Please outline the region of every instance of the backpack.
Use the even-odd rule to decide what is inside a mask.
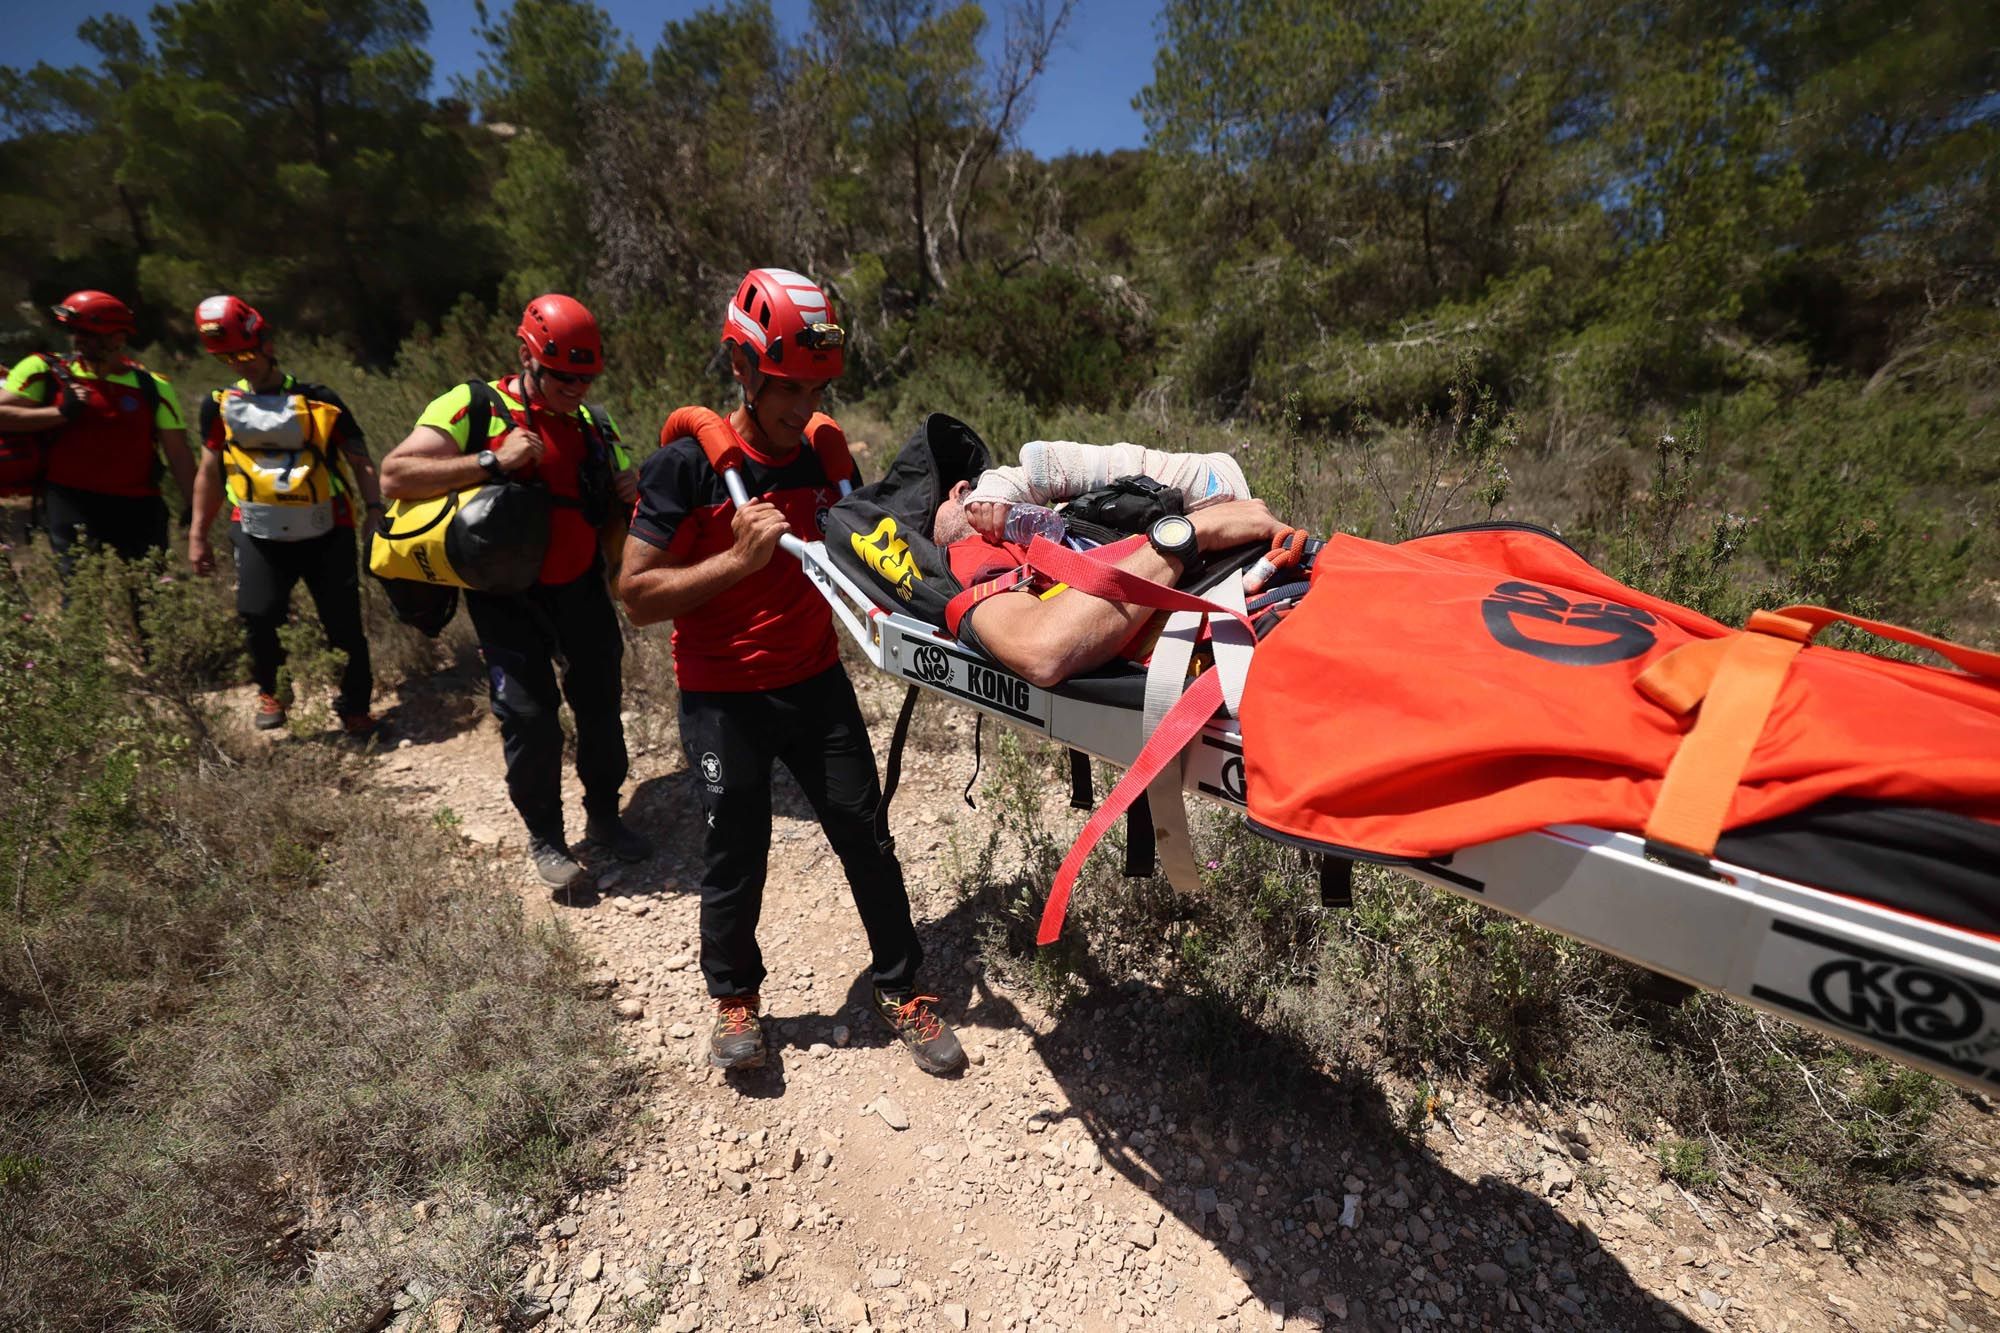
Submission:
[[[244,532],[250,536],[281,541],[305,540],[329,533],[334,525],[334,498],[346,489],[332,436],[339,414],[334,405],[313,402],[294,392],[264,394],[226,387],[212,392],[226,435],[220,458]]]
[[[38,432],[0,433],[0,497],[23,496],[39,497],[47,471],[49,453],[60,443],[66,424]],[[156,420],[160,399],[159,387],[150,372],[136,362],[127,362],[138,382],[137,386],[146,403],[150,420]],[[58,381],[58,392],[75,384],[74,362],[52,354],[44,354],[49,374]]]
[[[934,412],[918,426],[882,479],[853,491],[829,510],[823,523],[827,550],[842,569],[863,582],[883,605],[898,607],[931,624],[943,625],[947,605],[963,588],[951,572],[946,552],[931,539],[938,506],[958,480],[976,481],[988,466],[988,450],[972,427],[948,415]]]
[[[1068,532],[1105,545],[1127,536],[1146,533],[1159,518],[1185,513],[1185,497],[1180,489],[1166,486],[1148,476],[1134,475],[1114,479],[1106,485],[1079,494],[1059,507]]]

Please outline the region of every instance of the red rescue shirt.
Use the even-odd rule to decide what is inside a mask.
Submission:
[[[794,559],[780,551],[761,569],[674,623],[672,646],[677,682],[683,690],[729,692],[762,691],[798,683],[836,665],[839,646],[830,609]],[[735,543],[731,524],[735,511],[720,477],[692,437],[662,440],[662,448],[643,463],[631,535],[665,551],[675,564],[692,564],[727,550]],[[812,450],[802,448],[784,460],[767,456],[746,445],[743,476],[750,495],[775,503],[795,534],[808,541],[821,539],[821,516],[840,496]]]

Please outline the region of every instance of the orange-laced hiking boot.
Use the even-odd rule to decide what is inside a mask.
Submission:
[[[964,1053],[953,1031],[931,1006],[937,1002],[937,997],[928,995],[900,996],[873,989],[873,1003],[876,1015],[907,1045],[918,1068],[930,1074],[953,1073],[965,1063]]]
[[[712,1066],[723,1070],[762,1067],[766,1058],[764,1036],[758,1013],[760,996],[752,995],[720,997],[717,1001],[717,1014],[709,1037],[708,1060]]]
[[[257,697],[253,723],[256,730],[273,730],[283,727],[287,720],[287,710],[282,701],[273,695],[260,692]]]

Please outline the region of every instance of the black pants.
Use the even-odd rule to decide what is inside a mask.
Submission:
[[[54,484],[44,486],[42,503],[47,534],[62,578],[67,581],[79,556],[86,550],[108,548],[129,562],[167,546],[168,516],[164,500],[159,496],[133,497],[103,494]]]
[[[302,541],[279,541],[251,536],[234,524],[231,531],[237,566],[236,606],[246,631],[256,686],[265,694],[277,693],[279,670],[286,658],[278,633],[289,620],[291,594],[299,581],[305,581],[330,646],[347,656],[334,708],[342,717],[368,712],[373,685],[369,646],[363,629],[354,531],[345,527]]]
[[[566,697],[575,722],[578,773],[589,818],[615,817],[629,762],[621,722],[623,640],[601,573],[596,567],[569,584],[537,586],[521,594],[505,596],[468,591],[464,597],[488,668],[490,708],[501,727],[510,798],[531,834],[559,844],[565,841],[561,793],[563,738],[557,709]],[[560,691],[556,673],[557,658],[564,663]]]
[[[755,934],[761,912],[771,833],[771,766],[774,759],[784,762],[809,801],[845,873],[870,944],[872,981],[884,991],[912,991],[922,956],[892,838],[878,841],[875,826],[880,799],[879,779],[868,737],[850,681],[839,665],[798,684],[766,692],[681,692],[681,735],[706,820],[700,925],[701,965],[711,997],[756,993],[766,975]]]

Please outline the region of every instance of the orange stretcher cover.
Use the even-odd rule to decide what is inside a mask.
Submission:
[[[1254,654],[1241,710],[1250,818],[1266,829],[1333,849],[1415,860],[1562,822],[1641,833],[1706,854],[1718,832],[1793,813],[1835,797],[1924,806],[2000,823],[2000,657],[1869,622],[1851,622],[1943,653],[1962,670],[1899,662],[1809,642],[1836,614],[1812,607],[1757,614],[1743,632],[1625,586],[1596,570],[1552,533],[1494,524],[1390,546],[1338,535],[1318,554],[1308,595]]]

